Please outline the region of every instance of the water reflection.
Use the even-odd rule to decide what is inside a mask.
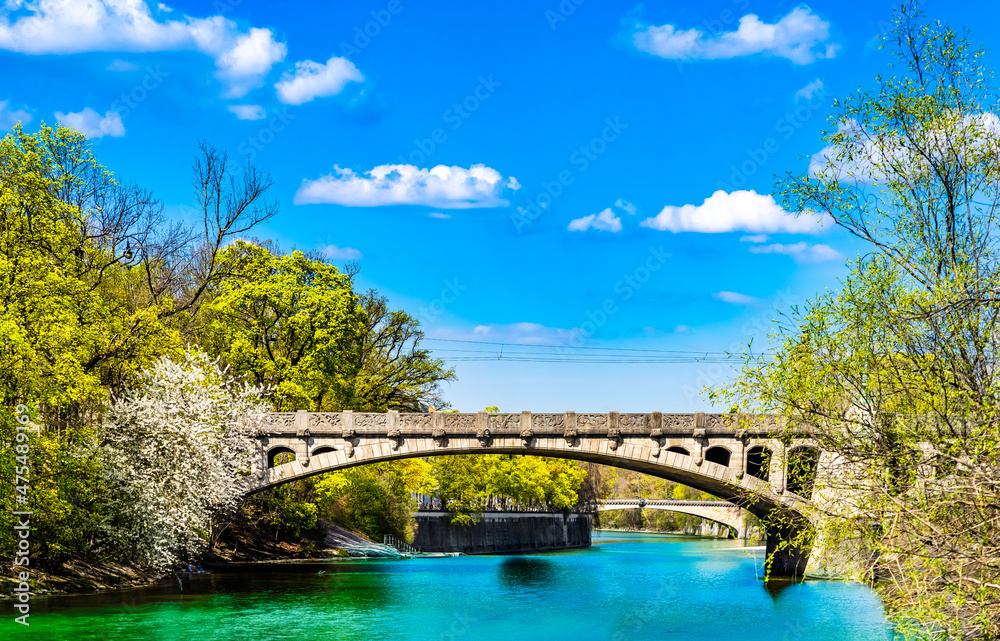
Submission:
[[[522,556],[506,557],[498,566],[498,575],[501,583],[506,586],[514,588],[527,587],[532,588],[550,585],[557,579],[557,572],[555,564],[546,558]]]
[[[771,578],[763,583],[765,589],[770,596],[772,601],[776,602],[781,594],[790,587],[801,582],[789,579],[779,579]]]

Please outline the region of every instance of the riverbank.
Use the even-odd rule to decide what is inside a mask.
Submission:
[[[36,567],[28,569],[30,593],[38,595],[83,593],[105,590],[139,587],[153,583],[165,577],[168,573],[150,572],[127,564],[107,562],[93,564],[80,561],[73,561],[51,569],[40,569]],[[13,599],[14,590],[20,583],[18,578],[4,574],[0,579],[0,600]]]
[[[393,548],[372,541],[359,534],[327,521],[320,522],[316,539],[264,541],[258,540],[244,540],[226,543],[196,559],[205,567],[232,568],[269,564],[323,562],[342,559],[401,557],[400,553]],[[30,594],[41,595],[77,594],[148,586],[176,574],[186,574],[183,568],[160,571],[150,571],[130,564],[112,561],[92,562],[76,560],[49,568],[29,567]],[[0,600],[13,599],[14,589],[21,583],[17,577],[4,573],[0,578]]]

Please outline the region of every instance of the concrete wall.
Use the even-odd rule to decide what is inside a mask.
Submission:
[[[416,517],[417,531],[413,546],[425,552],[459,552],[467,554],[492,554],[538,552],[591,546],[591,516],[587,514],[568,514],[501,512],[483,514],[483,519],[470,526],[455,525],[450,522],[453,514],[446,512],[420,512]]]

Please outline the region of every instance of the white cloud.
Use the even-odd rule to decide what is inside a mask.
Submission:
[[[452,209],[507,206],[508,202],[502,198],[504,192],[519,186],[513,178],[504,179],[498,171],[482,164],[476,164],[467,169],[460,167],[439,165],[430,169],[416,167],[412,165],[382,165],[365,172],[359,173],[335,165],[333,173],[314,180],[304,180],[294,198],[294,204],[328,203],[360,207],[396,205],[424,205],[437,208]]]
[[[622,230],[621,216],[623,212],[629,215],[634,215],[637,210],[634,204],[620,198],[615,201],[614,205],[596,214],[592,214],[578,219],[572,220],[567,227],[569,231],[584,231],[591,229],[616,233]]]
[[[839,259],[843,256],[828,245],[822,244],[810,245],[804,241],[799,243],[789,244],[783,244],[777,243],[750,247],[750,252],[758,254],[782,254],[791,256],[800,263],[820,262]]]
[[[227,97],[242,97],[251,90],[262,85],[264,78],[274,65],[284,59],[287,52],[287,46],[274,40],[272,32],[267,29],[251,28],[249,33],[239,36],[234,46],[219,56],[216,61],[220,76],[231,85],[225,95]]]
[[[359,250],[348,247],[340,247],[336,245],[329,245],[321,248],[320,253],[326,258],[334,260],[355,260],[362,259],[363,255]]]
[[[163,12],[168,12],[168,13],[173,11],[173,9],[167,5],[163,3],[158,3],[158,9]]]
[[[0,130],[6,130],[11,129],[19,122],[23,125],[30,123],[33,118],[31,114],[24,110],[12,110],[9,106],[9,101],[0,101]]]
[[[133,63],[119,59],[114,59],[106,68],[107,71],[122,72],[134,71],[138,69],[137,65]]]
[[[429,212],[428,216],[439,219],[450,219],[452,215],[446,213],[438,212]]]
[[[760,234],[756,235],[747,235],[740,238],[740,242],[761,243],[767,242],[769,236],[765,234]]]
[[[795,98],[810,101],[817,92],[825,92],[822,80],[816,79],[805,86],[796,92]]]
[[[331,57],[325,65],[309,60],[301,61],[296,63],[294,72],[286,72],[275,86],[279,100],[285,104],[299,105],[320,97],[326,97],[340,93],[348,82],[361,82],[365,78],[352,62],[343,57]]]
[[[718,299],[728,303],[742,305],[749,305],[758,302],[758,299],[750,296],[735,292],[727,291],[721,291],[712,295]]]
[[[754,191],[741,190],[728,193],[719,189],[700,205],[666,206],[656,217],[648,218],[639,224],[643,226],[662,231],[716,233],[739,231],[754,233],[817,233],[821,231],[824,217],[813,213],[804,212],[798,216],[785,210],[777,204],[771,195],[758,194]]]
[[[23,11],[14,14],[13,8],[22,10],[21,2],[8,2],[5,8],[0,8],[0,49],[34,55],[110,51],[147,52],[157,51],[196,50],[215,59],[219,76],[230,85],[226,95],[239,98],[253,88],[261,85],[266,74],[274,63],[284,59],[287,45],[277,42],[269,29],[253,29],[243,33],[235,23],[220,15],[203,18],[185,16],[183,20],[158,21],[144,0],[39,0],[32,3],[23,3]],[[161,14],[168,11],[163,7],[159,7]]]
[[[259,120],[266,117],[266,111],[262,106],[254,104],[246,104],[242,105],[232,105],[228,106],[228,110],[241,120]]]
[[[839,46],[830,43],[829,24],[803,5],[796,8],[773,24],[762,22],[757,15],[749,14],[740,18],[737,30],[708,35],[697,28],[682,30],[669,23],[661,26],[638,24],[633,35],[633,44],[640,50],[663,58],[684,60],[733,58],[761,54],[785,58],[796,64],[808,64],[819,58],[833,58]]]
[[[622,230],[621,219],[613,214],[612,208],[607,208],[597,214],[593,214],[577,219],[571,221],[568,226],[568,231],[584,231],[591,229],[616,233]]]
[[[119,112],[107,111],[103,117],[92,108],[87,107],[83,111],[66,113],[56,112],[56,118],[65,125],[76,129],[89,138],[100,138],[105,136],[116,137],[122,137],[126,134]]]
[[[634,204],[630,202],[623,199],[618,199],[615,203],[615,207],[619,208],[626,212],[630,215],[634,215],[637,210]]]

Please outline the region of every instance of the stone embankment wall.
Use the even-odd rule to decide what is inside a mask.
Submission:
[[[591,516],[587,514],[500,512],[482,513],[482,519],[470,526],[451,524],[452,513],[446,512],[421,512],[415,516],[418,529],[412,546],[424,552],[456,552],[468,554],[494,554],[538,552],[591,546]]]

